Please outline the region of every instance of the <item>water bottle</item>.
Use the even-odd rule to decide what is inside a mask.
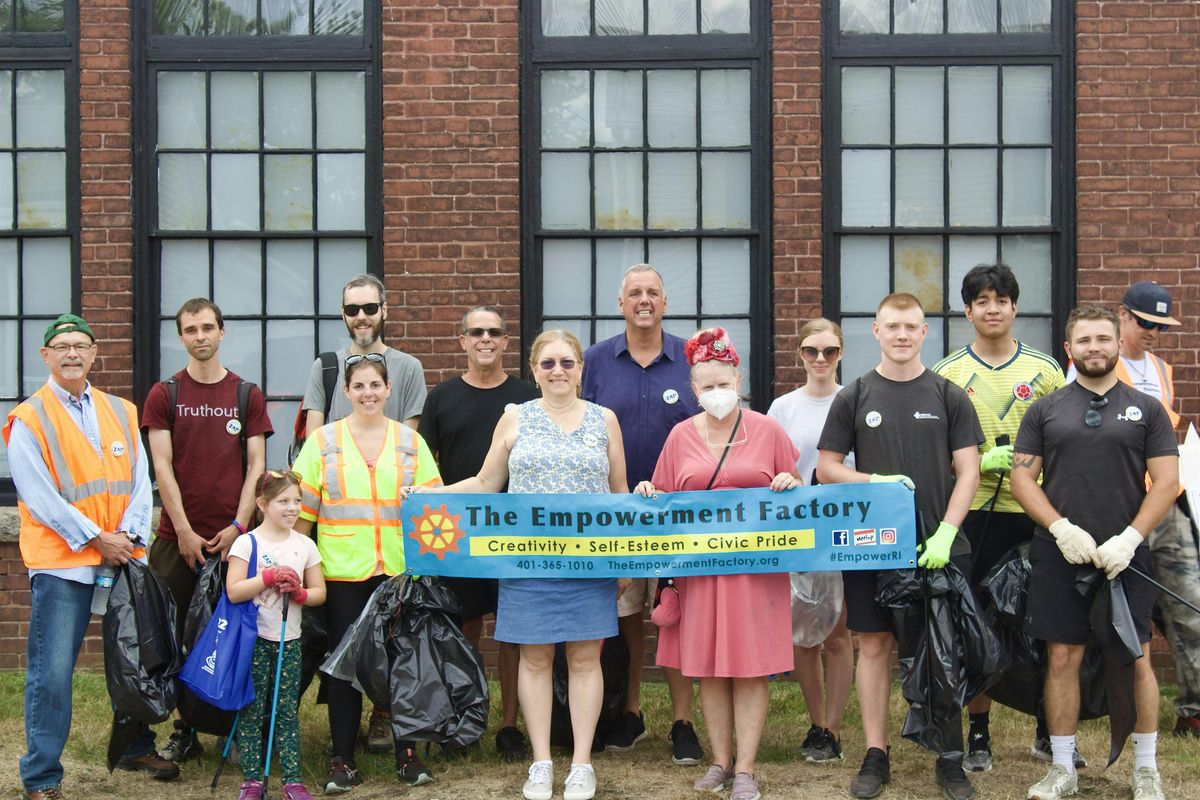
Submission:
[[[107,564],[102,564],[95,569],[94,588],[90,610],[93,615],[103,616],[107,609],[109,597],[117,569]]]

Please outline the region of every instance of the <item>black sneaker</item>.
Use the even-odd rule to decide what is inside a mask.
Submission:
[[[642,714],[626,711],[623,715],[607,732],[605,738],[605,749],[610,752],[627,752],[633,749],[636,743],[647,736]]]
[[[825,763],[833,761],[839,761],[843,759],[843,754],[840,742],[829,729],[820,729],[816,737],[813,745],[804,752],[805,761],[812,763]]]
[[[1053,757],[1052,749],[1049,737],[1037,737],[1030,751],[1033,756],[1039,760],[1048,763],[1053,763]],[[1087,760],[1076,746],[1073,756],[1074,764],[1076,770],[1086,768],[1088,764]]]
[[[173,727],[173,731],[165,748],[159,752],[159,756],[164,759],[179,764],[189,759],[198,758],[203,754],[203,749],[199,742],[195,729],[180,720],[175,720]]]
[[[956,760],[939,757],[936,762],[935,771],[935,778],[938,785],[942,787],[942,795],[945,800],[971,800],[977,795],[960,762]]]
[[[965,770],[973,772],[987,772],[993,769],[993,758],[990,746],[990,735],[983,733],[971,733],[968,738],[968,752],[963,761],[963,766]]]
[[[671,746],[673,763],[679,765],[695,765],[700,763],[704,754],[691,722],[677,719],[673,724],[668,736]]]
[[[506,763],[518,763],[526,761],[531,757],[528,743],[523,734],[515,727],[510,726],[502,728],[497,732],[495,740],[497,752]]]
[[[850,784],[850,795],[861,800],[869,800],[881,794],[884,785],[890,782],[890,763],[888,755],[885,751],[878,748],[869,748],[865,756],[860,770]]]
[[[819,739],[823,729],[815,724],[810,726],[804,739],[799,748],[799,753],[807,760],[809,752]]]
[[[335,757],[331,760],[329,772],[325,786],[325,794],[337,794],[349,792],[353,786],[361,784],[362,778],[354,764],[343,760],[339,757]]]
[[[404,748],[397,757],[396,770],[398,780],[411,786],[417,786],[434,781],[433,777],[413,748]]]

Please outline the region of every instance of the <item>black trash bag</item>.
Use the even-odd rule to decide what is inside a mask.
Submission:
[[[324,604],[323,606],[306,607],[301,624],[301,672],[299,690],[297,695],[298,701],[304,694],[315,678],[318,682],[316,704],[327,704],[328,687],[325,674],[319,669],[329,653],[327,614]]]
[[[362,692],[378,707],[390,707],[390,661],[387,649],[387,641],[400,611],[404,580],[398,576],[380,584],[372,594],[355,622],[348,628],[341,641],[320,667],[320,671],[335,678],[349,682]]]
[[[181,657],[186,660],[199,636],[208,624],[224,589],[225,575],[224,563],[218,555],[206,560],[198,576],[195,588],[186,612],[180,637]],[[236,712],[220,709],[202,700],[181,680],[179,687],[178,710],[183,722],[199,731],[217,736],[228,736],[231,732]]]
[[[1001,643],[980,610],[968,582],[953,562],[938,570],[910,569],[881,572],[876,584],[876,601],[889,611],[889,624],[898,643],[902,694],[911,706],[901,734],[935,753],[948,754],[963,751],[961,710],[973,697],[985,691],[1006,662]]]
[[[604,639],[601,646],[600,662],[603,679],[603,699],[592,747],[593,752],[603,748],[606,733],[622,718],[625,710],[628,688],[629,653],[627,644],[621,635]],[[550,739],[552,746],[572,747],[574,742],[568,700],[568,675],[565,645],[560,643],[556,647],[553,669],[553,698]]]
[[[1109,582],[1102,571],[1088,567],[1081,567],[1076,579],[1076,586],[1083,595],[1094,592],[1089,617],[1092,632],[1091,637],[1099,640],[1104,653],[1104,686],[1108,698],[1110,729],[1110,752],[1107,766],[1111,766],[1120,755],[1125,742],[1135,728],[1137,715],[1134,700],[1134,662],[1143,655],[1121,574]]]

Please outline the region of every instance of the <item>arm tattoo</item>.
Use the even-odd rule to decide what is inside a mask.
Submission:
[[[1030,469],[1034,464],[1036,457],[1032,455],[1019,454],[1014,458],[1013,465],[1013,469]]]

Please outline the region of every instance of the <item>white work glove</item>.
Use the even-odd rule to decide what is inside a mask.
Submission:
[[[1101,566],[1098,560],[1097,547],[1093,538],[1090,534],[1064,517],[1056,521],[1049,526],[1049,530],[1066,561],[1073,564],[1080,564],[1091,563],[1097,566]]]
[[[1109,580],[1114,579],[1128,566],[1138,546],[1142,544],[1144,540],[1141,534],[1131,526],[1127,526],[1122,533],[1112,537],[1097,548],[1097,556],[1098,566],[1105,570]]]

